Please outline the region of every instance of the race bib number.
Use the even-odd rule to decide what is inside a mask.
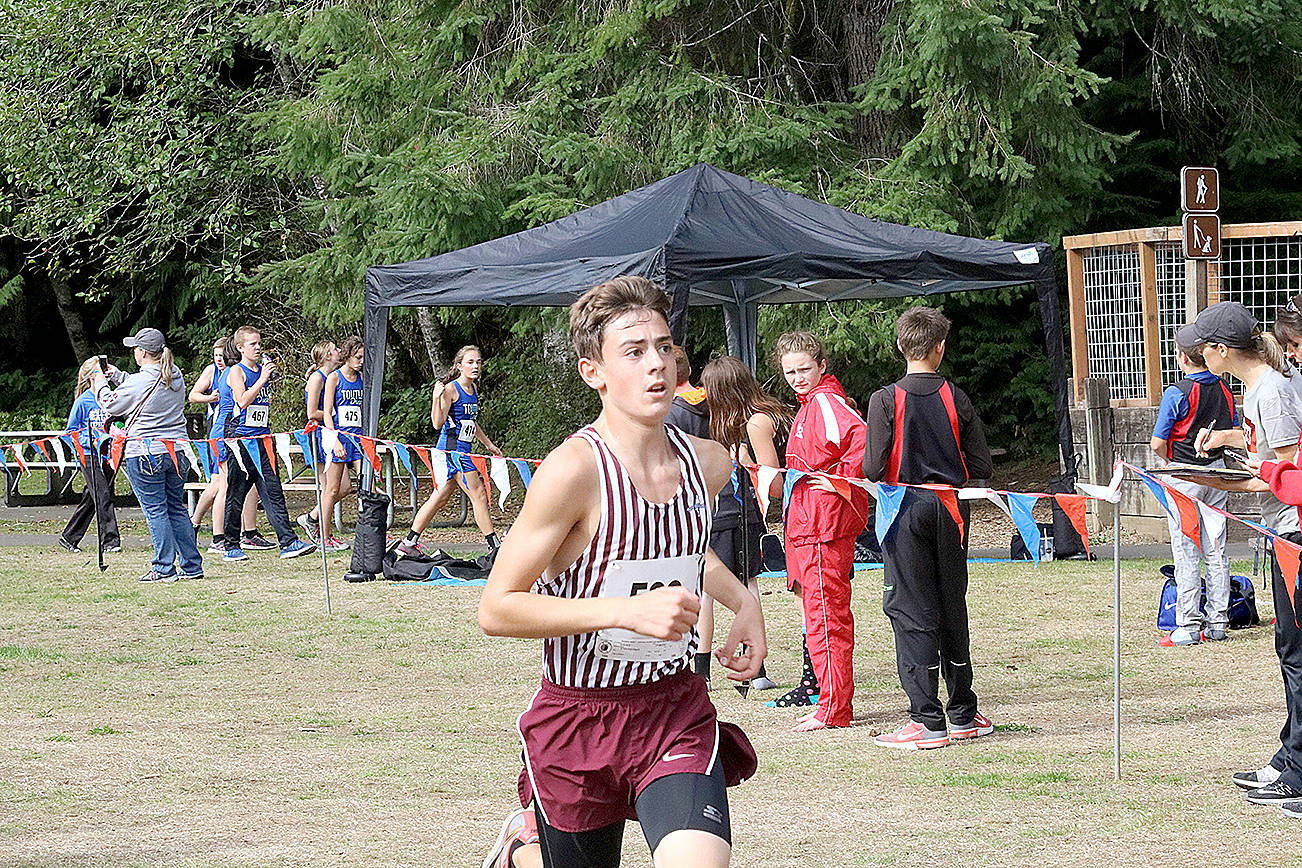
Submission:
[[[338,426],[342,428],[360,428],[362,423],[361,414],[361,407],[356,405],[343,405],[337,408]]]
[[[477,428],[477,424],[476,420],[467,418],[460,421],[460,428],[458,436],[458,440],[465,442],[473,441]]]
[[[245,426],[252,428],[269,427],[269,405],[254,404],[247,407],[245,418]]]
[[[683,587],[699,597],[704,556],[691,555],[669,558],[641,560],[619,560],[608,563],[599,596],[603,598],[621,598],[634,597],[662,587]],[[609,628],[598,632],[596,656],[606,659],[634,662],[663,662],[677,659],[686,653],[690,640],[690,632],[678,641],[655,639],[621,628]]]

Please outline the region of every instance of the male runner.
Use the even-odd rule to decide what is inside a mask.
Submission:
[[[514,530],[504,541],[480,603],[480,624],[488,634],[545,639],[543,684],[520,719],[525,765],[519,784],[522,805],[533,806],[539,841],[509,834],[526,823],[509,823],[486,865],[581,868],[618,865],[624,821],[638,818],[658,868],[727,865],[732,851],[725,780],[739,782],[754,770],[754,754],[740,729],[718,722],[702,679],[691,673],[701,589],[736,613],[731,633],[716,657],[734,681],[754,677],[767,651],[760,605],[708,549],[713,500],[731,473],[731,462],[721,445],[688,436],[663,424],[673,397],[673,346],[666,320],[670,300],[646,278],[620,277],[594,288],[571,307],[570,328],[583,380],[600,395],[603,410],[596,420],[554,450],[536,472]]]

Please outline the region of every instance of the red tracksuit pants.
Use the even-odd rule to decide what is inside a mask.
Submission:
[[[800,583],[807,646],[820,691],[817,719],[830,726],[847,726],[852,720],[854,624],[851,609],[851,579],[853,571],[854,537],[846,537],[827,541],[788,542],[786,551],[789,580]]]

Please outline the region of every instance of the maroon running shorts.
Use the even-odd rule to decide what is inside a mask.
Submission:
[[[558,686],[545,680],[519,721],[525,766],[518,781],[522,807],[536,800],[548,825],[563,832],[587,832],[623,820],[637,819],[634,804],[643,789],[656,779],[678,773],[710,774],[716,762],[721,763],[729,787],[752,777],[758,764],[754,750],[744,733],[733,724],[719,723],[703,678],[686,671],[654,683],[618,688],[574,688]]]

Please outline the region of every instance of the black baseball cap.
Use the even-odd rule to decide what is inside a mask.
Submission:
[[[1255,338],[1261,333],[1261,324],[1245,306],[1237,302],[1224,301],[1213,305],[1200,312],[1195,321],[1180,328],[1175,335],[1177,344],[1184,347],[1191,347],[1207,344],[1222,344],[1230,348],[1247,349],[1252,348]]]

